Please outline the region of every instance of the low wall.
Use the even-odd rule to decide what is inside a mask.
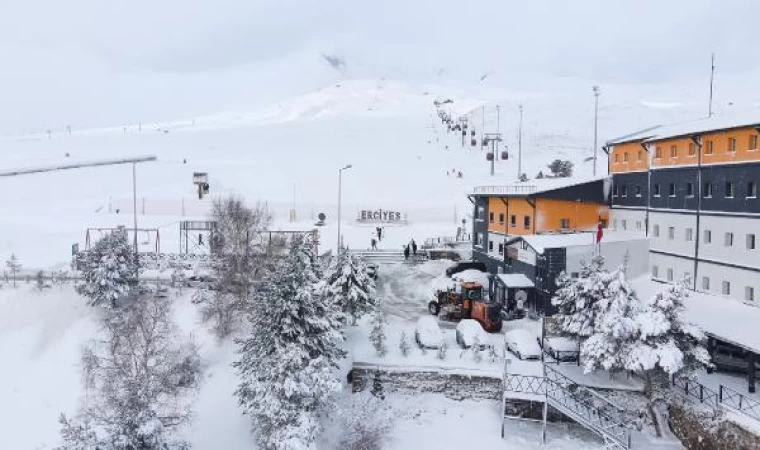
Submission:
[[[687,449],[692,450],[743,450],[760,449],[760,436],[749,431],[729,421],[719,417],[713,417],[709,414],[701,414],[687,407],[672,405],[668,408],[670,426],[673,432]]]

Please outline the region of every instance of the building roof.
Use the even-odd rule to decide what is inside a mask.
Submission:
[[[733,112],[729,113],[716,114],[711,117],[699,119],[663,127],[659,128],[654,136],[647,139],[648,142],[671,138],[691,135],[692,134],[754,126],[760,126],[760,108],[755,108],[750,110]]]
[[[607,141],[607,145],[615,145],[630,142],[642,141],[649,138],[656,137],[658,130],[662,127],[658,125],[656,126],[650,127],[636,132],[615,138]]]
[[[521,236],[521,238],[537,252],[542,254],[546,249],[559,248],[564,248],[578,246],[589,246],[595,244],[596,231],[588,232],[548,234],[538,234]],[[643,232],[631,232],[604,230],[602,243],[636,240],[646,240],[647,238]]]
[[[593,176],[534,179],[523,182],[501,185],[476,186],[473,191],[473,195],[485,196],[525,197],[565,188],[604,180],[609,178],[608,174],[607,175]]]
[[[496,276],[503,282],[505,286],[512,288],[528,288],[535,287],[534,283],[528,278],[523,274],[516,273],[514,274],[500,274]]]

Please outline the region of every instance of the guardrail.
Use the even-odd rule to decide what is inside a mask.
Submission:
[[[719,402],[724,405],[729,407],[757,420],[760,421],[760,402],[750,397],[744,395],[728,387],[721,384],[719,391]]]
[[[535,193],[538,188],[534,185],[508,185],[506,186],[476,186],[473,191],[474,194],[487,195],[529,195]]]
[[[698,382],[681,377],[673,376],[673,386],[680,391],[683,391],[684,396],[691,399],[697,400],[701,403],[705,403],[715,407],[719,407],[720,401],[720,397],[718,393]]]
[[[705,386],[697,381],[691,380],[681,377],[673,376],[672,379],[673,386],[683,393],[686,398],[692,399],[711,406],[717,408],[722,406],[743,414],[755,420],[760,421],[760,401],[736,391],[720,383],[718,392]]]

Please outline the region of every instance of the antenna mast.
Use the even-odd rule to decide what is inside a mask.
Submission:
[[[713,52],[711,55],[711,72],[710,81],[709,96],[708,117],[712,116],[713,89],[714,80],[715,64],[715,55]]]

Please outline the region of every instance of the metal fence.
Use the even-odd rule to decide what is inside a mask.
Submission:
[[[527,195],[535,193],[538,188],[534,185],[508,185],[506,186],[476,186],[473,192],[474,194],[489,195]]]
[[[759,421],[760,421],[760,401],[744,395],[728,387],[721,384],[719,391],[719,402],[724,405],[740,412]]]
[[[672,381],[674,388],[683,393],[686,398],[698,401],[701,403],[717,408],[722,406],[743,414],[755,420],[760,421],[760,401],[736,391],[722,384],[717,392],[696,381],[687,379],[683,377],[674,376]]]
[[[681,377],[673,377],[673,387],[684,394],[688,398],[707,404],[714,407],[719,407],[720,402],[720,398],[718,393],[698,382]]]

